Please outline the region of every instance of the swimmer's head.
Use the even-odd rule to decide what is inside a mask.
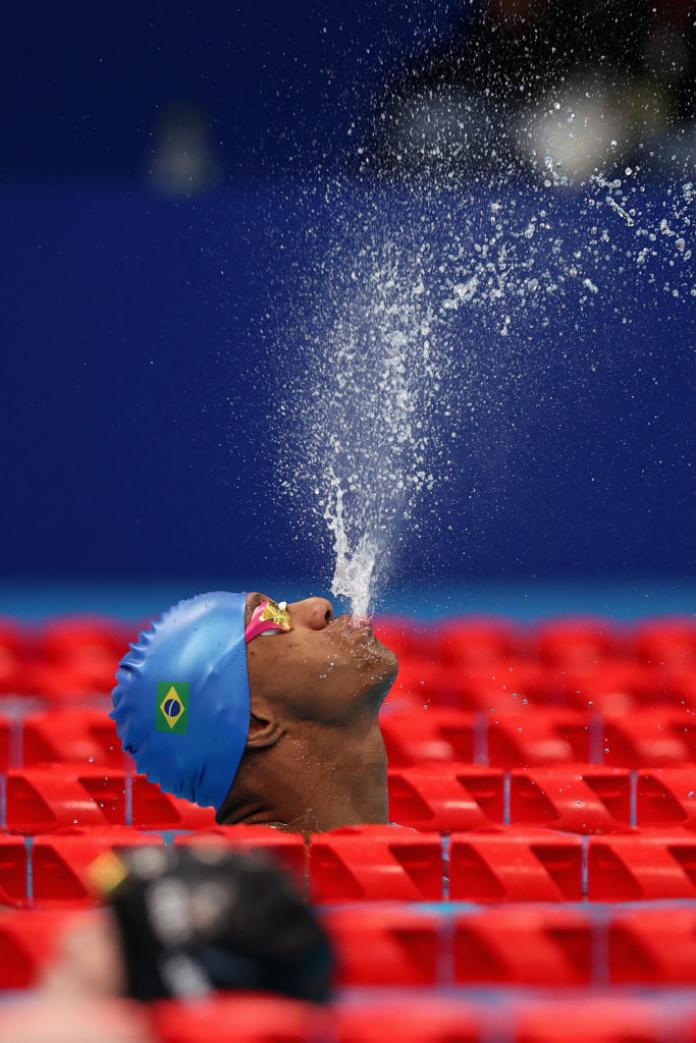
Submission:
[[[397,672],[397,662],[393,653],[378,642],[367,622],[356,624],[347,616],[334,619],[331,603],[316,596],[287,605],[266,595],[217,592],[190,598],[171,608],[144,633],[121,662],[113,695],[114,716],[124,749],[133,755],[138,768],[166,791],[219,811],[230,791],[245,755],[275,746],[301,723],[340,728],[377,712]]]

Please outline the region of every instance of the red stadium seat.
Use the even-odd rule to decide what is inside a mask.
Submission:
[[[604,763],[615,765],[639,768],[691,762],[696,759],[696,715],[687,709],[667,708],[659,708],[650,710],[644,709],[620,716],[605,715],[602,724],[602,746]]]
[[[443,832],[485,828],[492,824],[502,824],[504,811],[504,785],[502,771],[472,765],[440,764],[408,769],[389,769],[390,817],[392,821],[419,829]]]
[[[328,908],[322,918],[335,946],[338,961],[337,982],[341,987],[362,985],[379,986],[417,986],[436,985],[438,978],[439,952],[439,918],[434,914],[415,909],[407,905],[357,907],[353,906]]]
[[[99,670],[83,668],[80,664],[58,662],[54,663],[37,662],[27,665],[22,671],[20,694],[36,697],[51,705],[60,706],[71,706],[100,700],[108,713],[106,695],[114,685],[113,672],[108,669]]]
[[[6,715],[0,716],[0,772],[4,772],[8,770],[11,765],[12,747],[12,737],[17,723],[13,719]]]
[[[532,824],[585,834],[614,832],[628,829],[631,824],[631,782],[628,770],[624,769],[590,765],[577,767],[531,768],[512,772],[510,786],[510,819],[513,824]]]
[[[384,1001],[368,1001],[358,1004],[345,1004],[337,1009],[335,1043],[481,1043],[490,1037],[481,1030],[481,1013],[474,1008],[452,1000],[436,997],[430,997],[421,999],[405,997]]]
[[[0,834],[0,905],[19,906],[26,905],[28,898],[28,857],[24,837],[13,837]]]
[[[9,657],[24,662],[31,656],[31,633],[14,620],[6,617],[0,617],[0,662]]]
[[[133,637],[132,630],[110,619],[95,617],[69,617],[53,621],[45,625],[39,637],[41,652],[46,660],[51,661],[102,660],[106,658],[114,662],[114,667],[121,655],[125,652],[129,639]]]
[[[653,668],[643,667],[644,675],[648,680],[658,697],[658,703],[684,707],[691,711],[696,711],[696,669],[693,665],[679,666],[674,667],[670,666]],[[648,705],[656,705],[654,701]]]
[[[95,914],[72,910],[32,910],[0,914],[0,990],[33,988],[38,985],[44,972],[56,956],[57,944],[61,936],[83,918]]]
[[[535,663],[522,660],[502,660],[479,664],[454,664],[446,666],[412,661],[400,670],[395,686],[397,701],[409,697],[407,707],[413,709],[434,707],[464,711],[497,712],[520,712],[526,700],[547,701],[550,693],[549,676]],[[559,704],[563,701],[559,697],[551,700]]]
[[[23,630],[13,621],[6,619],[0,619],[0,695],[11,695],[20,694],[24,691],[23,678],[27,662],[30,656],[30,640],[27,632]]]
[[[595,901],[629,901],[672,898],[696,898],[696,835],[675,828],[671,831],[646,831],[634,834],[590,838],[588,861],[588,898]]]
[[[419,660],[400,662],[397,678],[385,704],[385,710],[395,712],[401,708],[417,710],[432,706],[440,706],[457,705],[456,696],[451,695],[452,677],[440,664]]]
[[[621,984],[696,985],[696,908],[674,906],[666,908],[642,908],[623,913],[613,918],[609,926],[609,965],[611,982]]]
[[[489,761],[492,766],[508,768],[575,762],[590,762],[592,746],[591,729],[595,720],[592,714],[558,708],[543,708],[536,706],[527,706],[524,713],[514,714],[490,714],[488,720],[488,745]]]
[[[132,780],[132,827],[139,829],[186,829],[213,828],[215,824],[215,814],[213,808],[203,808],[162,791],[158,785],[149,781],[144,775],[135,775]]]
[[[472,666],[499,662],[513,658],[524,644],[524,636],[518,628],[507,620],[470,617],[451,621],[440,626],[438,635],[439,653],[442,662],[447,665],[467,665]]]
[[[552,987],[588,985],[592,977],[593,935],[592,921],[585,912],[559,907],[514,906],[509,908],[502,907],[471,915],[461,915],[455,921],[454,958],[456,982],[462,984],[484,984],[531,985]]]
[[[651,671],[640,665],[632,662],[606,661],[591,668],[581,669],[575,667],[559,670],[549,674],[565,704],[578,709],[599,711],[618,715],[627,713],[636,708],[665,704],[672,701]]]
[[[537,644],[538,654],[542,662],[552,665],[585,667],[623,656],[627,651],[623,634],[615,624],[608,620],[570,618],[541,623],[537,632]]]
[[[136,847],[162,846],[162,838],[155,834],[141,833],[132,830],[115,827],[111,829],[93,829],[80,834],[43,836],[35,837],[32,849],[33,879],[33,902],[39,905],[59,903],[93,903],[99,896],[96,882],[91,876],[91,869],[96,859],[106,851],[116,851]]]
[[[516,1032],[513,1036],[514,1043],[665,1043],[669,1040],[675,1043],[683,1038],[668,1031],[671,1019],[660,1015],[658,1007],[635,997],[615,998],[583,998],[572,1001],[548,1000],[522,1009],[517,1020]]]
[[[580,837],[541,829],[524,830],[513,828],[497,833],[457,834],[452,837],[450,852],[450,897],[454,900],[489,902],[532,901],[579,901],[582,897],[582,846]]]
[[[29,767],[44,763],[67,762],[80,762],[111,767],[122,768],[129,759],[124,753],[117,735],[115,723],[106,712],[90,708],[77,708],[27,715],[23,721],[23,767]]]
[[[279,996],[230,993],[199,999],[195,1003],[161,1002],[152,1009],[153,1026],[159,1043],[305,1043],[309,1040],[321,1038],[319,1028],[323,1023],[325,1015],[309,1005]]]
[[[307,866],[307,848],[302,835],[283,832],[274,828],[261,825],[239,825],[235,826],[220,826],[175,837],[175,844],[181,846],[218,845],[237,850],[258,850],[273,858],[281,866],[292,874],[298,884],[303,890],[306,884]]]
[[[24,695],[26,690],[25,674],[27,669],[21,661],[3,653],[0,646],[0,696]]]
[[[637,656],[643,661],[651,665],[691,666],[696,665],[696,620],[692,617],[652,620],[639,625],[635,637],[635,647]]]
[[[475,665],[453,666],[448,668],[448,682],[443,699],[448,704],[461,709],[482,711],[487,714],[523,712],[528,701],[562,705],[562,699],[555,691],[552,678],[535,662],[517,659]]]
[[[125,773],[117,769],[108,769],[78,765],[53,765],[19,771],[10,771],[7,776],[7,828],[11,831],[28,834],[49,832],[65,828],[117,825],[126,825],[126,786]]]
[[[474,714],[450,709],[420,707],[412,710],[390,712],[380,722],[391,767],[408,767],[427,762],[457,761],[472,762],[474,757],[477,720]]]
[[[636,803],[637,813],[637,824],[642,827],[647,826],[670,826],[679,825],[691,829],[696,829],[696,774],[693,765],[680,767],[645,770],[638,774]]]
[[[312,836],[310,848],[310,883],[312,900],[320,902],[374,900],[405,900],[410,901],[441,900],[443,893],[441,840],[438,834],[418,833],[397,828],[376,825],[346,828]]]
[[[392,616],[393,617],[379,617],[374,624],[374,631],[379,640],[396,653],[402,665],[411,660],[420,661],[437,658],[436,634],[431,627],[408,618]]]

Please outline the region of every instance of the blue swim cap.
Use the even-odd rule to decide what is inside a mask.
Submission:
[[[117,685],[112,694],[114,708],[112,714],[124,749],[134,757],[138,769],[168,792],[203,806],[212,806],[219,811],[234,780],[245,749],[250,719],[250,698],[245,637],[246,593],[213,592],[186,599],[169,609],[144,632],[121,661],[116,675]]]

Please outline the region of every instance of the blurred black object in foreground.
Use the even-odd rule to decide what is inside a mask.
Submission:
[[[193,848],[141,848],[119,858],[109,854],[98,870],[116,921],[125,966],[124,991],[129,997],[146,1003],[169,997],[191,999],[218,991],[241,990],[265,991],[318,1003],[329,1001],[333,958],[329,940],[312,909],[298,894],[290,878],[261,854],[230,852],[216,845]]]

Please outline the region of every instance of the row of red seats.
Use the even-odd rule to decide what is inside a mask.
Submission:
[[[5,775],[5,827],[8,832],[18,832],[30,835],[64,829],[85,828],[99,829],[110,825],[152,829],[193,829],[208,828],[216,825],[213,809],[203,808],[164,792],[143,775],[133,775],[121,769],[93,766],[53,764],[22,771],[11,771]]]
[[[587,838],[543,828],[502,827],[488,832],[455,833],[444,848],[441,836],[381,826],[352,827],[314,836],[308,850],[300,837],[258,827],[221,827],[216,832],[181,835],[177,844],[219,844],[267,850],[304,885],[307,873],[310,897],[316,902],[405,901],[438,901],[505,902],[622,901],[696,898],[696,836],[684,830],[649,830]],[[103,850],[161,842],[160,836],[114,827],[83,833],[37,836],[29,847],[21,837],[0,836],[0,903],[15,906],[61,902],[88,902],[95,899],[89,876],[90,866]]]
[[[590,765],[580,765],[521,769],[508,772],[490,768],[453,764],[389,770],[391,817],[393,821],[422,830],[433,830],[444,833],[493,827],[504,824],[545,826],[582,834],[624,832],[632,827],[673,826],[696,829],[696,784],[693,765],[631,772],[627,769]]]
[[[489,1043],[493,1039],[514,1043],[693,1043],[696,1039],[696,1002],[689,1000],[675,1010],[674,1004],[634,997],[610,998],[539,999],[524,1004],[474,1004],[443,998],[415,998],[409,995],[394,999],[342,1003],[323,1017],[315,1011],[291,1009],[287,1001],[263,1000],[268,1005],[261,1014],[257,1001],[249,999],[246,1012],[233,997],[219,999],[182,1011],[179,1004],[163,1005],[156,1014],[156,1028],[163,1043],[253,1043],[305,1043],[320,1038],[335,1043]]]
[[[30,767],[42,764],[73,762],[118,768],[131,767],[133,763],[123,752],[114,721],[108,716],[110,705],[99,708],[84,707],[32,713],[21,716],[0,713],[0,771],[6,771],[10,768]]]
[[[408,619],[380,619],[375,626],[378,636],[398,653],[402,661],[423,660],[438,661],[446,665],[474,665],[519,658],[538,661],[550,665],[586,665],[614,660],[632,660],[651,665],[696,664],[696,622],[693,617],[652,619],[625,626],[600,618],[558,618],[526,627],[506,619],[469,616],[425,626]]]
[[[581,762],[638,768],[693,762],[696,758],[696,713],[683,709],[669,708],[635,711],[625,716],[518,705],[512,712],[494,706],[487,714],[431,708],[384,712],[380,720],[391,767],[408,767],[430,762],[477,762],[510,769],[524,766]],[[46,763],[72,762],[117,768],[127,766],[113,722],[104,709],[83,708],[25,715],[22,719],[0,714],[0,771]]]
[[[506,619],[468,616],[430,624],[417,623],[409,618],[383,617],[376,622],[377,634],[405,658],[424,658],[437,652],[444,662],[489,660],[507,658],[525,653],[551,663],[633,657],[647,662],[696,660],[696,622],[693,617],[665,617],[650,619],[626,626],[600,617],[564,617],[525,626]],[[24,626],[12,620],[0,620],[0,647],[4,658],[14,657],[26,661],[61,662],[119,656],[142,625],[137,623],[127,624],[99,617],[66,617],[51,621],[39,627]]]
[[[491,664],[516,663],[521,683],[532,691],[548,687],[543,675],[524,675],[525,665],[531,669],[534,663],[547,667],[584,671],[602,664],[619,668],[632,662],[682,671],[696,666],[696,624],[693,619],[655,620],[626,629],[604,620],[556,620],[529,630],[502,620],[479,620],[468,618],[417,629],[411,621],[383,620],[377,626],[378,634],[399,653],[405,678],[422,664],[447,668],[439,674],[440,685],[450,689],[459,671],[464,670],[459,680],[476,680],[476,669],[484,670],[480,680],[485,681]],[[35,632],[9,622],[0,624],[0,693],[36,695],[55,700],[83,698],[95,692],[107,692],[112,688],[114,670],[130,639],[139,628],[102,620],[64,620],[54,622]],[[640,696],[645,686],[638,675],[634,680],[630,673],[616,677],[611,686],[636,687]],[[693,695],[695,683],[686,676],[677,683],[680,691]],[[661,684],[656,671],[654,683],[656,696]],[[577,679],[564,686],[571,690]],[[474,669],[474,676],[468,679],[467,671]],[[424,679],[418,676],[413,679],[419,685]],[[551,698],[560,694],[553,688]]]
[[[679,826],[696,831],[696,784],[692,765],[633,773],[625,769],[588,764],[508,771],[464,764],[444,764],[389,770],[391,821],[417,829],[447,833],[513,824],[546,826],[583,834],[624,832],[635,826]],[[5,832],[31,835],[68,829],[126,825],[144,829],[203,829],[215,826],[214,814],[164,792],[141,775],[129,775],[122,770],[64,765],[54,765],[7,773],[5,780]]]
[[[666,1004],[640,999],[541,1000],[513,1008],[469,1004],[441,998],[419,999],[409,996],[395,1000],[342,1004],[325,1016],[331,1027],[327,1027],[314,1011],[291,1013],[285,1004],[273,1014],[269,1011],[259,1019],[258,1009],[240,1015],[232,997],[199,1006],[178,1018],[179,1005],[162,1006],[156,1017],[156,1028],[163,1043],[235,1043],[301,1043],[320,1038],[336,1043],[383,1043],[397,1040],[401,1043],[488,1043],[493,1039],[504,1039],[510,1043],[692,1043],[696,1038],[696,1009],[691,1002],[676,1012]]]
[[[230,994],[190,1004],[171,1002],[159,1004],[149,1012],[150,1032],[142,1032],[162,1043],[314,1043],[393,1043],[488,1043],[492,1040],[503,1040],[507,1043],[693,1043],[696,1038],[696,1005],[691,997],[676,1007],[666,999],[638,997],[538,998],[522,1003],[477,1004],[447,998],[403,996],[355,1001],[349,998],[324,1011],[280,997]],[[129,1040],[136,1020],[133,1008],[124,1001],[113,1001],[101,1008],[100,1027],[123,1039],[121,1018],[129,1027]],[[9,1038],[27,1038],[21,1009],[9,1003],[0,1013],[0,1031]],[[55,1016],[60,1019],[61,1011],[58,1005]]]
[[[424,705],[473,711],[521,712],[527,702],[541,707],[556,706],[579,710],[597,710],[611,714],[627,713],[633,709],[670,706],[694,709],[696,705],[696,670],[693,665],[676,669],[610,661],[582,669],[545,666],[521,660],[500,660],[493,664],[448,666],[417,660],[406,660],[400,664],[399,674],[387,704],[398,708],[413,709]]]
[[[635,832],[630,834],[590,837],[585,841],[580,836],[543,829],[508,827],[497,831],[453,834],[440,874],[437,833],[397,834],[382,827],[363,828],[313,836],[309,852],[310,895],[315,902],[376,900],[441,900],[447,892],[450,899],[473,902],[556,901],[613,901],[696,897],[696,837],[684,830]]]
[[[608,984],[696,985],[696,910],[692,907],[669,906],[622,910],[611,916],[597,916],[582,907],[512,905],[445,917],[410,906],[336,907],[328,909],[323,918],[337,948],[339,983],[352,986],[513,985],[525,986],[568,987]]]
[[[658,706],[684,706],[696,709],[696,664],[653,667],[629,662],[609,661],[582,667],[564,667],[514,659],[497,660],[493,663],[448,665],[426,660],[405,659],[401,662],[399,674],[388,704],[414,708],[424,704],[470,710],[514,710],[526,701],[542,706],[555,705],[583,710],[594,709],[609,713],[624,713],[634,708]],[[32,697],[41,703],[57,707],[92,703],[112,691],[116,661],[61,663],[16,664],[12,669],[0,659],[0,696],[20,696],[25,702]]]
[[[321,916],[334,944],[337,956],[336,986],[384,986],[503,985],[569,987],[610,984],[696,985],[696,909],[676,906],[622,910],[609,917],[594,916],[585,908],[516,905],[444,916],[412,906],[327,907]],[[63,936],[81,924],[82,919],[101,915],[98,910],[53,910],[11,911],[0,917],[0,989],[34,988],[55,959]]]
[[[0,693],[41,696],[47,699],[82,698],[97,692],[108,692],[113,686],[114,673],[118,663],[138,629],[132,625],[126,626],[111,620],[67,618],[53,621],[40,628],[23,627],[10,620],[0,621]]]
[[[385,708],[416,710],[425,706],[474,712],[522,713],[527,705],[583,711],[596,711],[615,716],[642,709],[670,707],[696,711],[696,667],[678,669],[654,668],[612,662],[581,671],[541,666],[526,662],[504,660],[494,665],[456,668],[419,661],[407,661],[401,664],[398,677]],[[11,711],[46,706],[51,709],[88,705],[108,710],[108,696],[114,684],[114,672],[111,664],[100,681],[90,673],[81,673],[72,667],[44,666],[21,671],[21,681],[4,684],[0,659],[0,696]]]
[[[679,826],[696,831],[696,783],[692,765],[633,773],[626,769],[592,765],[575,765],[510,771],[456,763],[389,770],[391,821],[417,829],[447,833],[516,824],[545,826],[583,834],[624,832],[635,826]],[[215,826],[214,814],[164,792],[142,775],[131,775],[119,769],[65,765],[53,765],[6,773],[4,831],[29,835],[78,828],[99,828],[116,825],[147,829],[203,829]]]
[[[514,710],[494,705],[485,715],[431,708],[384,713],[380,721],[391,766],[412,766],[435,761],[475,761],[505,768],[579,761],[638,768],[696,761],[696,714],[689,710],[664,708],[636,711],[626,715],[615,715],[518,705]]]

